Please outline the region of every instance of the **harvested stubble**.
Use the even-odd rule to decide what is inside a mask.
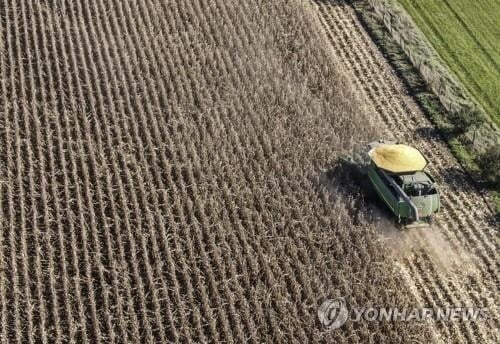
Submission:
[[[384,254],[372,227],[354,210],[354,197],[342,193],[341,187],[321,185],[319,176],[332,166],[334,159],[360,141],[375,137],[376,130],[363,104],[356,99],[348,82],[339,71],[339,64],[323,48],[308,7],[298,1],[81,1],[18,1],[6,1],[0,9],[0,113],[1,192],[0,205],[0,339],[2,343],[123,342],[153,343],[170,341],[223,342],[297,342],[318,341],[355,342],[400,342],[425,336],[416,323],[350,323],[336,331],[325,332],[316,321],[317,305],[328,296],[343,295],[353,304],[405,305],[411,302],[409,294],[399,288],[398,275]]]

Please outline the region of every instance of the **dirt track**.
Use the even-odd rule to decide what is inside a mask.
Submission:
[[[317,1],[316,6],[322,27],[332,47],[332,53],[344,61],[359,91],[363,93],[373,107],[373,112],[384,125],[386,137],[413,144],[421,150],[430,161],[429,170],[439,183],[443,210],[436,217],[431,233],[424,231],[389,235],[388,245],[402,248],[403,254],[398,260],[405,277],[405,283],[422,305],[473,305],[490,308],[491,320],[486,324],[466,323],[461,326],[452,323],[434,328],[437,339],[443,342],[498,342],[498,330],[499,320],[497,306],[500,300],[498,292],[499,272],[498,234],[494,216],[482,196],[474,187],[444,143],[435,132],[432,125],[409,96],[359,22],[353,9],[342,1]]]

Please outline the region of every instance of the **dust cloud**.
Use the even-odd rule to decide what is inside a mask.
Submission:
[[[395,259],[400,260],[410,259],[419,254],[425,254],[432,261],[434,266],[442,272],[449,273],[459,272],[461,274],[475,272],[475,263],[472,258],[464,249],[453,244],[443,235],[442,230],[438,225],[432,224],[428,227],[418,228],[404,229],[393,223],[382,221],[379,225],[380,232],[385,243],[390,253]]]

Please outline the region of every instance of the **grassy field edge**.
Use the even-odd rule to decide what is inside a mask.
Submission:
[[[361,22],[424,112],[434,124],[454,155],[465,170],[483,191],[488,204],[500,216],[500,193],[492,188],[486,186],[482,178],[483,172],[476,162],[477,157],[484,151],[484,147],[498,145],[500,135],[497,127],[484,111],[468,94],[462,84],[451,76],[444,65],[440,60],[425,37],[416,26],[407,31],[398,31],[390,24],[396,13],[400,14],[405,8],[386,1],[372,0],[350,1]],[[467,116],[467,114],[480,116],[480,121],[472,125],[459,135],[456,134],[456,120],[458,116]],[[414,42],[416,37],[424,46],[419,49],[415,49],[405,46],[405,35],[410,37]],[[379,5],[378,12],[374,10],[373,4]],[[438,75],[437,79],[432,79],[431,75]],[[470,127],[476,125],[473,131]]]

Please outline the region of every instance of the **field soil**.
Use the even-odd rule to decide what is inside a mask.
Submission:
[[[0,343],[142,343],[197,342],[305,343],[498,342],[498,240],[493,215],[421,112],[408,96],[360,25],[351,8],[342,2],[198,0],[176,1],[17,1],[5,1],[0,8]],[[430,171],[439,181],[444,208],[429,231],[400,232],[387,214],[360,189],[350,170],[338,162],[338,158],[359,149],[366,142],[387,135],[419,147],[431,162]],[[343,296],[350,307],[393,306],[401,307],[467,305],[490,308],[490,318],[482,323],[350,322],[336,330],[327,330],[318,322],[317,309],[325,299]]]

